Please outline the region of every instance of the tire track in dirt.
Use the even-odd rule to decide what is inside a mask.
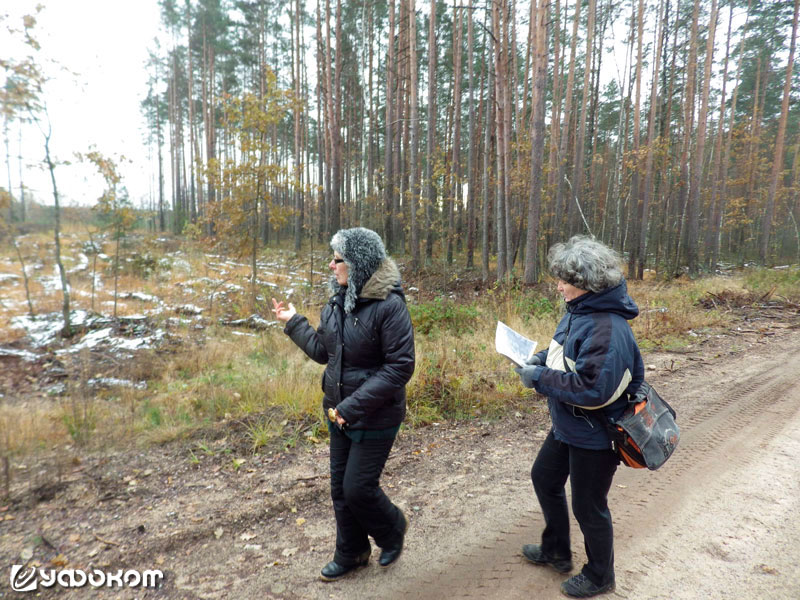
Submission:
[[[678,412],[678,422],[682,429],[681,444],[672,459],[656,474],[620,467],[609,499],[614,519],[617,562],[617,597],[630,598],[654,597],[675,598],[674,589],[663,595],[646,596],[649,580],[656,574],[673,571],[676,545],[683,561],[694,554],[700,562],[710,553],[725,557],[725,553],[714,546],[680,548],[681,524],[697,524],[714,511],[721,496],[735,494],[743,472],[751,470],[765,458],[772,443],[800,418],[800,388],[795,387],[800,360],[796,352],[787,351],[764,360],[751,360],[746,356],[735,365],[735,373],[722,383],[714,374],[695,372],[688,382],[667,385],[663,390]],[[560,598],[558,583],[564,578],[550,570],[531,566],[519,555],[521,544],[538,541],[542,525],[541,514],[535,509],[476,544],[465,544],[461,555],[443,557],[439,563],[397,589],[388,597],[428,599],[455,598]],[[585,559],[580,531],[573,520],[573,558],[578,569]],[[487,527],[498,519],[487,518]],[[714,580],[714,572],[706,576]]]

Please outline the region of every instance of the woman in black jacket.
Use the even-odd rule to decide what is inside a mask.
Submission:
[[[400,283],[400,274],[394,261],[387,256],[380,235],[361,227],[338,231],[332,238],[333,260],[328,264],[333,274],[329,284],[333,294],[322,310],[319,327],[315,330],[304,317],[296,313],[294,306],[273,300],[273,310],[278,320],[286,323],[285,332],[312,359],[326,366],[322,379],[323,407],[329,416],[331,491],[337,527],[336,548],[333,559],[321,571],[321,580],[333,581],[368,563],[371,550],[369,535],[382,550],[378,563],[383,567],[391,566],[401,554],[408,522],[401,510],[391,502],[380,487],[379,479],[406,411],[405,386],[413,374],[415,363],[413,328]]]

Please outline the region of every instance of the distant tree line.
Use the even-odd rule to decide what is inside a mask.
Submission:
[[[575,0],[467,0],[427,2],[412,0],[161,0],[162,18],[170,43],[151,48],[149,95],[144,103],[158,184],[153,200],[159,229],[183,232],[188,224],[210,239],[225,237],[250,248],[293,240],[294,248],[323,241],[339,227],[363,225],[380,231],[392,253],[405,254],[416,269],[436,261],[474,266],[487,279],[519,275],[528,283],[538,280],[549,244],[575,233],[591,233],[626,254],[630,278],[641,278],[646,267],[670,275],[685,268],[694,273],[728,262],[797,260],[800,249],[800,103],[790,101],[799,84],[794,64],[799,0],[703,0]],[[612,30],[624,41],[625,65],[612,78],[607,75]]]

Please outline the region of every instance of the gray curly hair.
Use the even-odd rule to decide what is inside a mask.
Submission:
[[[619,284],[623,279],[619,254],[615,251],[592,237],[576,235],[564,243],[557,243],[550,248],[548,255],[549,271],[555,277],[578,288],[595,292],[601,292]]]

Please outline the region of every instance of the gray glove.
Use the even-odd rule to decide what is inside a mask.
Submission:
[[[538,365],[529,365],[527,366],[519,367],[519,366],[514,369],[519,375],[522,382],[525,387],[530,388],[534,388],[534,381],[533,377],[537,370],[537,369],[542,368]]]
[[[543,366],[543,363],[541,357],[537,355],[534,355],[528,360],[526,364],[530,366]]]

